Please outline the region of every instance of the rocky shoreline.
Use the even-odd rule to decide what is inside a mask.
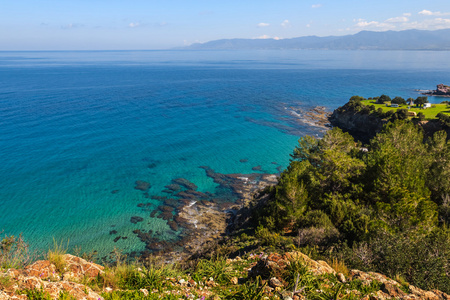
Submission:
[[[140,229],[132,231],[145,245],[145,250],[138,253],[129,253],[129,256],[144,260],[149,259],[155,255],[167,262],[173,262],[185,260],[205,248],[221,240],[231,232],[240,213],[253,203],[255,194],[267,186],[277,184],[279,175],[263,173],[239,174],[223,174],[216,172],[208,166],[200,166],[211,179],[217,184],[220,192],[216,193],[200,192],[195,184],[184,178],[175,178],[163,191],[167,196],[148,195],[149,184],[143,181],[136,181],[136,189],[142,191],[145,197],[162,203],[154,210],[154,202],[140,203],[136,205],[145,213],[150,212],[150,218],[159,218],[165,220],[172,231],[178,237],[173,240],[162,239],[160,232],[154,232],[151,228],[147,231]],[[129,222],[136,224],[144,221],[146,217],[133,216]],[[114,241],[118,241],[122,237],[114,230],[109,233],[115,237]],[[252,168],[256,171],[261,171],[259,166]],[[107,261],[106,256],[102,259]]]
[[[317,127],[326,130],[330,127],[330,123],[329,118],[331,113],[326,111],[326,107],[322,106],[316,106],[308,110],[305,110],[298,107],[288,107],[293,113],[299,123],[308,125],[309,126]]]
[[[450,97],[450,86],[442,84],[438,84],[436,88],[436,90],[430,90],[422,92],[423,95],[433,96],[446,97]]]

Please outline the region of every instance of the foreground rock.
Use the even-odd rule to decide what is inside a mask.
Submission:
[[[186,272],[175,277],[164,278],[160,284],[165,288],[149,290],[140,287],[135,291],[127,291],[132,293],[147,296],[151,293],[160,298],[170,295],[175,296],[179,299],[223,299],[224,291],[228,291],[229,295],[236,293],[251,282],[260,281],[260,293],[271,299],[329,299],[322,296],[333,294],[339,299],[362,299],[367,300],[406,299],[450,300],[450,295],[437,290],[426,291],[411,285],[402,284],[379,273],[352,270],[345,275],[337,272],[325,261],[317,261],[298,251],[285,253],[251,254],[226,260],[226,267],[222,270],[230,279],[219,284],[215,280],[215,273],[207,274],[202,278],[194,278]],[[101,292],[96,292],[83,283],[91,281],[98,277],[106,276],[101,266],[71,255],[63,255],[66,265],[63,271],[58,272],[55,265],[47,261],[38,261],[22,270],[11,269],[4,271],[0,271],[0,278],[8,278],[9,284],[5,285],[5,280],[0,281],[0,299],[28,299],[24,292],[26,290],[36,290],[48,294],[51,299],[58,299],[61,292],[69,294],[76,299],[101,299],[109,293],[125,292],[107,284],[100,288]],[[302,274],[302,279],[310,278],[292,289],[292,279],[289,274],[291,266],[297,264],[303,265],[306,269]],[[310,287],[307,282],[314,282]],[[357,286],[364,287],[358,290]]]
[[[55,265],[48,261],[44,260],[37,261],[23,270],[9,269],[4,272],[0,272],[0,277],[8,278],[8,284],[0,289],[0,299],[28,299],[22,291],[29,290],[41,290],[45,293],[48,293],[53,299],[57,299],[61,293],[67,293],[78,299],[93,299],[91,300],[103,299],[100,295],[87,286],[80,283],[82,280],[86,280],[92,279],[103,273],[104,267],[69,254],[64,255],[65,267],[63,271],[58,271]]]

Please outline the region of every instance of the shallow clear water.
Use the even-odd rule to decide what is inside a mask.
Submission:
[[[70,241],[71,246],[80,246],[84,251],[97,250],[105,254],[115,246],[126,251],[142,249],[143,245],[131,231],[139,228],[157,230],[163,239],[174,239],[176,235],[163,220],[149,217],[149,212],[137,207],[137,203],[153,201],[156,208],[158,200],[146,199],[142,191],[134,189],[136,179],[151,182],[150,195],[158,195],[173,178],[185,178],[196,184],[200,191],[215,192],[216,186],[199,166],[208,166],[220,173],[253,173],[252,167],[261,166],[262,172],[275,173],[288,165],[289,157],[300,135],[322,135],[321,130],[298,121],[292,113],[291,106],[308,109],[317,105],[325,106],[329,111],[343,104],[353,95],[369,97],[384,94],[406,97],[418,97],[417,89],[433,89],[437,83],[450,83],[450,52],[351,51],[95,51],[91,52],[0,52],[0,205],[0,229],[9,234],[23,233],[26,239],[38,249],[46,249],[53,243],[52,239]],[[115,242],[109,233],[112,228],[127,238]],[[145,221],[135,224],[129,223],[132,216],[141,216]],[[430,102],[441,102],[440,98],[430,98]]]

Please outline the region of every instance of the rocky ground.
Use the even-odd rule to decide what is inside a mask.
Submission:
[[[177,276],[164,278],[159,284],[163,289],[153,289],[143,286],[133,291],[124,291],[107,285],[101,286],[91,284],[99,278],[107,276],[107,272],[102,266],[68,254],[64,255],[66,265],[62,271],[58,271],[55,265],[47,261],[38,261],[22,270],[10,269],[0,271],[0,299],[29,299],[26,291],[37,290],[48,298],[34,298],[35,299],[56,299],[65,293],[67,299],[111,299],[111,295],[122,295],[121,299],[127,299],[127,295],[133,295],[134,300],[138,294],[141,299],[163,299],[170,296],[170,299],[252,299],[282,299],[286,300],[315,299],[365,299],[369,300],[384,299],[426,299],[431,300],[450,299],[449,295],[436,290],[426,291],[405,283],[400,283],[379,273],[351,270],[347,274],[339,273],[324,261],[314,261],[303,253],[294,251],[289,253],[251,254],[226,260],[221,274],[226,274],[225,280],[219,285],[216,271],[202,278],[195,278],[186,271]],[[299,263],[305,267],[305,271],[292,272],[293,266]],[[255,280],[259,283],[252,286],[247,283]],[[296,275],[295,285],[289,274]],[[252,298],[246,298],[245,295],[253,295]]]

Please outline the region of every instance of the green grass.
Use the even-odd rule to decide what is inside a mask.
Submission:
[[[432,107],[424,109],[419,108],[414,106],[411,106],[409,110],[417,113],[421,112],[425,115],[425,119],[428,120],[435,119],[437,114],[441,112],[450,115],[450,109],[447,104],[432,104]],[[374,105],[376,109],[381,108],[384,112],[389,111],[391,110],[395,112],[398,109],[408,109],[409,105],[402,105],[398,107],[391,107],[387,106],[384,104],[375,104],[376,100],[363,100],[362,103],[363,104],[367,106]],[[389,102],[388,105],[390,104]]]

